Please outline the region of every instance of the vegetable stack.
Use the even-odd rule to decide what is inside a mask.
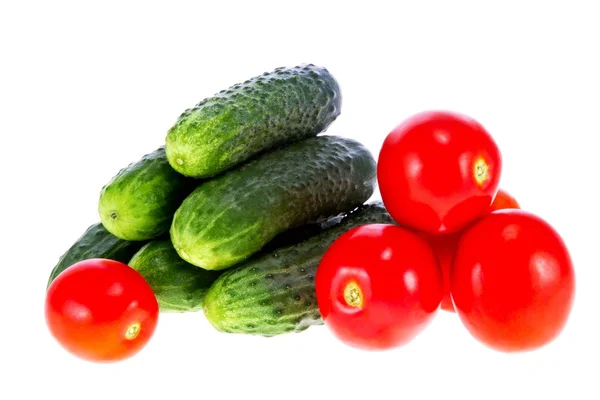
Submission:
[[[327,69],[310,64],[289,68],[279,68],[226,89],[183,112],[155,150],[119,171],[101,190],[98,205],[99,218],[58,261],[47,284],[46,319],[51,332],[66,349],[88,360],[113,361],[129,357],[141,349],[153,334],[160,312],[201,312],[217,331],[271,337],[325,324],[340,341],[357,348],[375,350],[393,349],[411,342],[428,326],[440,308],[457,314],[471,335],[487,346],[503,352],[526,351],[542,347],[557,337],[569,318],[575,291],[575,276],[570,254],[558,232],[542,218],[521,209],[515,199],[499,188],[503,157],[494,139],[479,122],[463,114],[446,111],[426,111],[407,119],[387,135],[377,160],[362,143],[346,137],[324,134],[341,113],[341,92],[337,82]],[[367,203],[378,183],[382,200]]]
[[[308,64],[289,68],[282,67],[230,87],[186,110],[167,133],[165,144],[119,171],[101,190],[98,205],[100,221],[91,227],[62,258],[52,272],[48,285],[69,266],[90,258],[111,259],[125,263],[142,275],[152,289],[162,312],[192,312],[204,309],[209,320],[218,330],[268,336],[291,331],[300,331],[311,325],[322,323],[315,298],[314,277],[320,259],[330,244],[345,231],[361,223],[393,221],[380,202],[365,204],[374,192],[376,184],[376,160],[361,143],[349,138],[324,134],[341,112],[342,97],[338,82],[327,69]]]

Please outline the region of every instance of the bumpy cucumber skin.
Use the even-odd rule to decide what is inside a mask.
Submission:
[[[202,309],[202,303],[206,293],[211,284],[216,280],[220,273],[213,271],[207,271],[189,264],[180,258],[168,238],[160,240],[153,240],[140,249],[129,261],[129,266],[141,274],[152,289],[157,299],[161,312],[194,312]]]
[[[48,288],[52,281],[63,271],[77,262],[94,258],[103,258],[128,263],[132,257],[146,242],[134,241],[126,241],[115,236],[106,230],[106,228],[99,222],[90,226],[60,258],[58,263],[51,272],[47,285]]]
[[[281,248],[268,253],[262,253],[245,263],[223,273],[211,287],[205,297],[203,310],[210,323],[220,332],[259,335],[268,337],[293,332],[300,332],[311,326],[322,324],[315,293],[314,279],[319,262],[331,244],[346,231],[361,225],[375,223],[395,223],[380,201],[375,201],[359,208],[342,219],[342,221],[319,234],[297,244]]]
[[[281,67],[236,85],[198,103],[194,108],[186,110],[169,131],[166,138],[166,154],[174,169],[186,176],[207,178],[228,170],[261,152],[313,136],[325,131],[341,112],[341,92],[337,82],[327,69],[310,64],[289,68]]]
[[[266,154],[197,187],[184,201],[175,214],[170,232],[171,239],[179,255],[188,262],[202,268],[214,270],[225,269],[245,260],[269,243],[276,235],[309,222],[327,218],[355,208],[370,198],[376,186],[376,162],[370,152],[360,143],[351,139],[333,136],[319,136],[298,142]]]
[[[186,196],[198,185],[199,181],[185,177],[174,170],[167,161],[164,147],[160,147],[152,153],[146,154],[143,158],[123,169],[102,188],[98,205],[98,210],[101,221],[107,230],[119,238],[132,241],[150,240],[168,232],[174,213]]]

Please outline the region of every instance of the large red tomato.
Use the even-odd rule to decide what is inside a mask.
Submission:
[[[497,191],[502,167],[501,154],[494,140],[478,122],[464,115],[442,111],[433,111],[417,114],[395,128],[386,138],[379,155],[378,166],[378,180],[383,202],[394,219],[399,223],[432,234],[457,232],[471,222],[487,213]]]
[[[458,315],[473,336],[491,348],[505,352],[530,350],[543,346],[556,338],[566,324],[573,303],[575,288],[575,277],[571,258],[565,244],[559,235],[547,222],[532,214],[521,210],[513,209],[496,211],[483,218],[466,231],[461,238],[451,271],[451,292]]]
[[[157,324],[159,310],[157,301],[150,287],[140,274],[125,264],[116,261],[104,259],[89,259],[75,264],[58,275],[48,288],[45,305],[46,320],[51,333],[66,350],[83,359],[96,362],[112,362],[122,360],[132,356],[141,350],[153,335]]]
[[[319,308],[325,323],[341,341],[352,346],[364,349],[386,349],[402,345],[409,342],[426,327],[438,309],[442,295],[442,279],[434,254],[426,241],[408,230],[394,225],[382,224],[371,224],[352,229],[341,236],[328,250],[322,259],[316,274],[316,291]]]

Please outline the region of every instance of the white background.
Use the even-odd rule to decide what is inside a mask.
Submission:
[[[2,2],[0,9],[0,97],[2,248],[0,347],[0,399],[44,398],[77,399],[278,399],[342,398],[464,399],[598,399],[599,317],[598,204],[599,164],[596,144],[600,128],[600,25],[593,1],[537,2],[359,2],[304,2],[165,2],[160,7],[148,2]],[[98,365],[81,361],[64,352],[48,334],[42,313],[47,276],[59,257],[97,217],[96,208],[99,189],[121,168],[162,144],[168,129],[182,111],[223,88],[279,66],[308,62],[324,65],[338,78],[343,92],[342,114],[328,132],[357,138],[377,154],[386,134],[410,114],[432,108],[453,109],[470,115],[483,123],[497,140],[505,160],[501,186],[515,195],[523,207],[547,219],[563,236],[572,253],[577,275],[577,297],[569,324],[559,339],[547,347],[528,354],[506,355],[490,351],[470,337],[455,315],[441,312],[427,330],[408,346],[384,353],[359,352],[337,342],[324,327],[270,339],[216,333],[200,314],[163,315],[151,344],[135,357],[120,364]]]

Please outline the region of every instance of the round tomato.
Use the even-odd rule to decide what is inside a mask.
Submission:
[[[426,241],[408,230],[391,224],[370,224],[351,229],[336,240],[323,257],[316,273],[316,291],[319,309],[325,323],[341,341],[354,347],[373,350],[393,348],[409,342],[426,327],[438,308],[442,297],[442,279],[434,254]]]
[[[502,162],[500,152],[494,140],[478,122],[464,115],[442,111],[434,111],[417,114],[395,128],[386,138],[379,155],[377,175],[382,199],[391,216],[399,223],[431,234],[456,232],[479,217],[487,213],[497,191],[501,173]]]
[[[68,268],[55,278],[48,289],[45,304],[46,320],[51,333],[66,350],[83,359],[96,362],[110,362],[122,360],[134,355],[144,347],[154,333],[159,313],[158,304],[152,290],[140,274],[125,264],[116,261],[104,259],[91,259],[79,262]]]
[[[567,321],[573,303],[575,288],[575,276],[569,252],[559,234],[546,222],[537,216],[521,210],[500,210],[487,215],[465,232],[461,238],[451,271],[451,292],[458,315],[472,335],[486,345],[494,349],[507,352],[532,350],[550,342],[560,333]]]
[[[490,212],[502,209],[520,209],[520,206],[516,199],[506,191],[502,189],[498,189],[497,195],[496,196],[490,207]]]

